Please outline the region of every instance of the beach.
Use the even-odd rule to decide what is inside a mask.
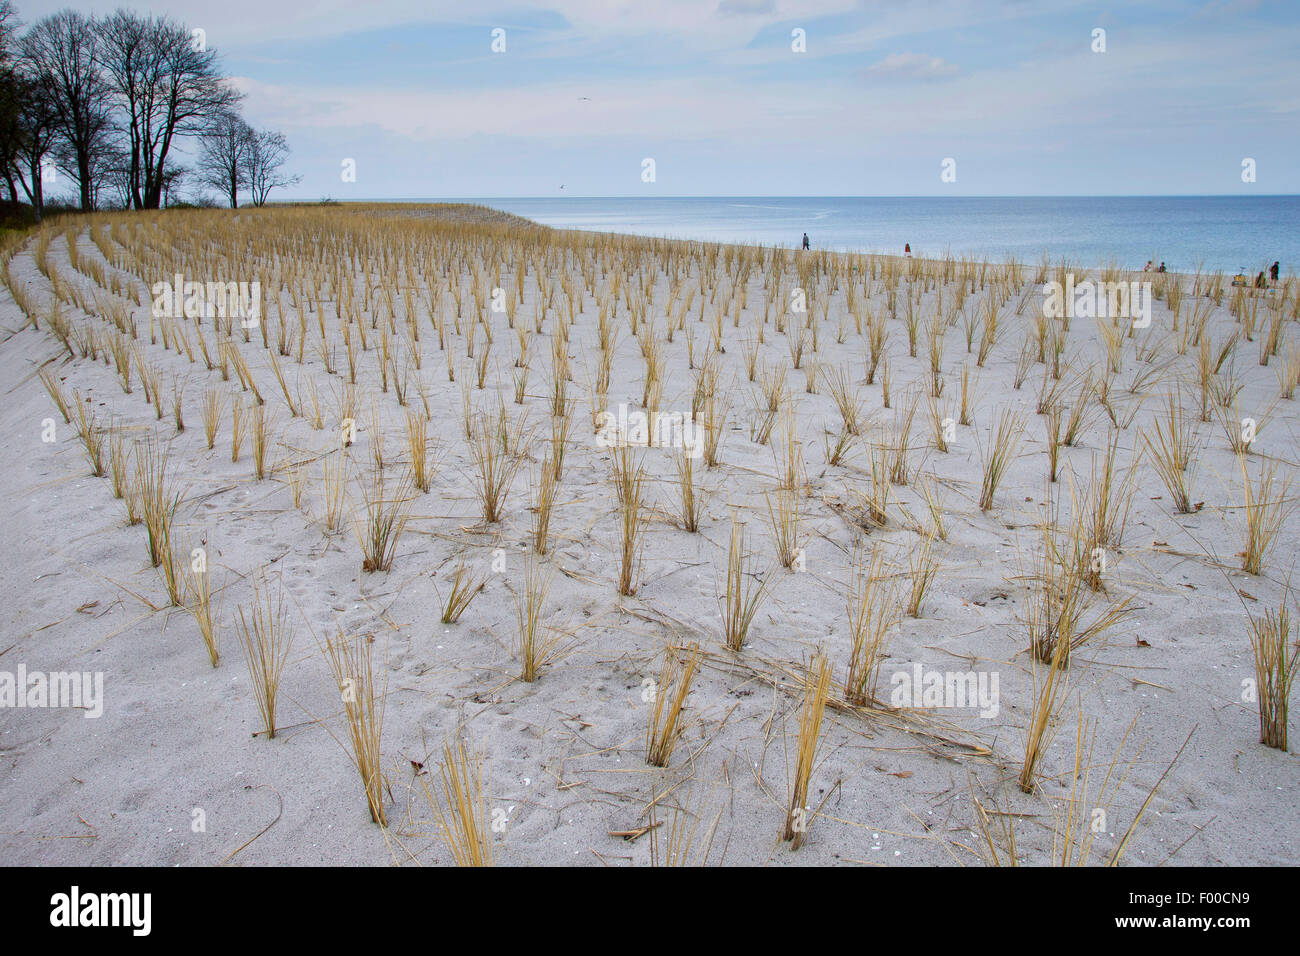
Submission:
[[[1271,288],[1233,287],[1231,272],[1153,274],[1037,256],[1006,262],[791,251],[550,229],[476,206],[350,205],[66,216],[9,242],[0,297],[2,551],[0,671],[13,675],[14,702],[0,707],[0,858],[23,865],[651,865],[1295,865],[1300,859],[1296,754],[1261,742],[1260,700],[1272,701],[1251,644],[1293,597],[1300,286],[1289,273]],[[21,697],[29,674],[73,675],[59,694]],[[274,736],[254,650],[274,659]],[[143,511],[152,499],[171,517],[155,549]],[[245,432],[232,456],[234,406]]]

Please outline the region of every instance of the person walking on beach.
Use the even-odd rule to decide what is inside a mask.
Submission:
[[[1165,263],[1162,261],[1157,271],[1160,273],[1164,273],[1167,271]]]
[[[809,238],[806,232],[802,234],[802,250],[810,250],[810,243]]]
[[[1276,286],[1279,278],[1280,261],[1275,261],[1270,268],[1269,275],[1272,285]]]
[[[1144,272],[1148,272],[1152,271],[1153,265],[1153,260],[1148,260],[1143,270]]]
[[[910,243],[905,243],[905,257],[910,258],[911,254]]]
[[[1257,276],[1254,284],[1256,288],[1266,288],[1265,274],[1262,270]]]

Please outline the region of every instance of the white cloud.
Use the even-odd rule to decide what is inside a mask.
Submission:
[[[375,126],[389,133],[424,140],[457,140],[475,136],[553,139],[596,137],[617,137],[642,141],[648,149],[667,141],[799,135],[799,123],[821,122],[842,105],[833,100],[810,101],[803,91],[788,85],[766,86],[758,96],[752,86],[730,80],[681,77],[652,83],[632,80],[563,83],[505,89],[440,91],[427,89],[342,86],[330,88],[267,84],[243,76],[233,81],[247,95],[246,110],[258,125],[292,130],[305,127],[354,131]]]
[[[868,68],[868,74],[906,78],[925,79],[953,75],[960,69],[954,64],[948,63],[940,57],[908,52],[888,55]]]
[[[659,36],[693,47],[711,49],[744,46],[763,23],[802,18],[809,21],[858,9],[857,0],[721,0],[720,4],[691,0],[554,0],[532,3],[521,0],[479,0],[470,6],[459,0],[315,0],[311,4],[260,0],[225,0],[217,5],[208,0],[168,0],[165,13],[190,25],[207,29],[209,42],[218,47],[289,39],[334,36],[406,25],[491,24],[508,27],[522,18],[548,12],[563,18],[578,36],[589,39]],[[76,7],[98,15],[108,15],[122,5],[122,0],[81,0]]]

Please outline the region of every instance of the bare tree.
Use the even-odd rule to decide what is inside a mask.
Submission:
[[[17,14],[9,0],[0,1],[0,172],[8,186],[10,202],[17,202],[17,191],[15,182],[21,161],[20,154],[23,137],[22,124],[25,109],[23,84],[17,70],[14,32],[17,26]]]
[[[47,89],[24,72],[24,66],[21,61],[12,79],[19,106],[14,118],[14,126],[5,133],[14,137],[12,158],[7,161],[12,163],[12,176],[22,188],[37,220],[41,220],[44,203],[44,176],[56,134],[56,114]]]
[[[129,151],[119,145],[103,154],[95,164],[94,173],[96,206],[105,205],[110,208],[132,209],[132,170]],[[102,200],[106,188],[110,191],[112,198],[106,205]]]
[[[44,200],[43,173],[56,133],[56,117],[49,86],[40,82],[38,72],[16,34],[20,24],[16,11],[9,0],[0,0],[0,166],[12,202],[18,202],[17,186],[21,186],[37,221],[41,219]]]
[[[282,168],[289,154],[289,147],[282,132],[265,130],[255,132],[246,154],[245,165],[245,177],[253,204],[259,207],[264,205],[271,190],[275,188],[285,188],[301,181],[301,176],[283,173]]]
[[[147,41],[147,22],[128,11],[120,10],[99,25],[101,41],[100,61],[104,66],[107,81],[120,100],[124,101],[129,145],[127,171],[125,186],[128,205],[138,209],[142,207],[141,170],[142,119],[151,98],[156,95],[159,70],[155,48]],[[122,188],[121,178],[115,185]]]
[[[0,0],[0,64],[7,67],[11,65],[17,53],[15,39],[15,33],[21,22],[18,17],[17,12],[10,0]]]
[[[126,118],[124,125],[128,140],[132,206],[152,210],[160,207],[167,178],[165,164],[176,137],[203,134],[221,114],[232,111],[242,97],[222,76],[215,51],[207,50],[201,41],[194,40],[184,26],[166,17],[143,16],[121,9],[103,22],[100,58],[110,85],[122,104]]]
[[[190,178],[191,170],[187,167],[176,164],[171,164],[167,168],[163,178],[162,191],[162,203],[164,207],[171,204],[173,193],[179,193],[183,184]]]
[[[256,135],[244,120],[234,113],[226,112],[219,115],[202,136],[199,156],[195,170],[199,183],[218,189],[228,198],[231,208],[237,208],[239,190],[248,186],[248,155],[254,147]]]
[[[111,90],[99,68],[99,43],[93,19],[72,10],[63,10],[38,22],[24,35],[22,45],[24,56],[32,65],[35,82],[42,86],[54,113],[54,126],[63,147],[64,165],[78,181],[82,210],[94,209],[95,183],[94,174],[98,156],[109,147],[112,133]]]

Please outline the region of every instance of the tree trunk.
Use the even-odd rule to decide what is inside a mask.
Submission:
[[[78,157],[79,190],[81,211],[93,211],[93,184],[91,179],[89,154],[84,153]]]
[[[34,159],[29,162],[31,182],[30,196],[36,222],[41,222],[43,213],[43,183],[40,163],[38,159]]]
[[[138,135],[132,130],[132,151],[129,183],[130,197],[130,205],[137,210],[142,208],[141,192],[139,188],[140,172],[140,150],[138,142]]]
[[[145,176],[146,184],[145,206],[149,209],[161,209],[166,160],[169,152],[171,139],[170,135],[164,135],[161,141],[156,164],[149,168],[147,164]]]

